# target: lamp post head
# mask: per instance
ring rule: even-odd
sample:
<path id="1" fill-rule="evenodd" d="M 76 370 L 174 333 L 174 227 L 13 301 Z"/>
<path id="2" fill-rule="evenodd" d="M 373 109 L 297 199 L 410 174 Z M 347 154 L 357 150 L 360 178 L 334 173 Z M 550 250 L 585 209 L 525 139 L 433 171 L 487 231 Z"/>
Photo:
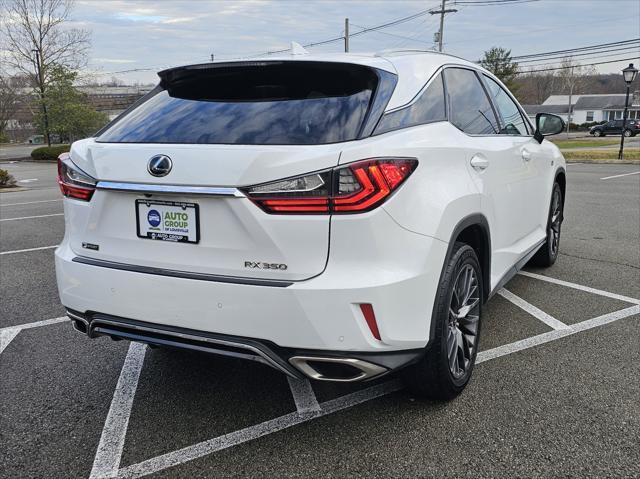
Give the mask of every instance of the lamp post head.
<path id="1" fill-rule="evenodd" d="M 627 84 L 631 84 L 635 79 L 638 73 L 638 69 L 634 68 L 634 64 L 633 66 L 632 62 L 629 66 L 622 70 L 624 80 Z"/>

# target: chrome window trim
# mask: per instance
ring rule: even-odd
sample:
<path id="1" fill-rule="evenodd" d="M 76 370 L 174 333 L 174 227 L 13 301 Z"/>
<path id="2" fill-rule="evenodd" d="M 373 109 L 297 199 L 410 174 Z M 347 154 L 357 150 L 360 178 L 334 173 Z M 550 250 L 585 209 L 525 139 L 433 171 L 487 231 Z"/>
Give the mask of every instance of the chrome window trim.
<path id="1" fill-rule="evenodd" d="M 199 195 L 225 197 L 230 197 L 243 198 L 246 196 L 241 191 L 233 187 L 215 187 L 199 186 L 177 185 L 153 184 L 104 181 L 99 181 L 96 185 L 96 189 L 107 190 L 122 191 L 140 193 L 182 194 L 183 195 Z"/>

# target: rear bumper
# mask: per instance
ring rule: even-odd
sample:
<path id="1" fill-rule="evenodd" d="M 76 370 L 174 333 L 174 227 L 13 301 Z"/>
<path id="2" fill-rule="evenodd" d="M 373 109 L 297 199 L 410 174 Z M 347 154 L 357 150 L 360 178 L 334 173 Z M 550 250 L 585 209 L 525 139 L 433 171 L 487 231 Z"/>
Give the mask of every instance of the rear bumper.
<path id="1" fill-rule="evenodd" d="M 69 229 L 55 256 L 58 287 L 62 304 L 69 309 L 86 315 L 101 314 L 154 324 L 159 327 L 175 327 L 199 332 L 257 339 L 281 347 L 295 350 L 359 352 L 377 353 L 424 348 L 429 340 L 432 307 L 447 247 L 445 242 L 401 228 L 382 208 L 353 218 L 349 216 L 332 218 L 330 253 L 324 272 L 313 278 L 301 281 L 284 281 L 276 285 L 254 281 L 244 283 L 237 278 L 174 274 L 165 270 L 142 271 L 134 265 L 99 265 L 81 261 L 71 247 Z M 372 304 L 381 339 L 374 338 L 359 305 L 365 303 Z"/>
<path id="2" fill-rule="evenodd" d="M 320 351 L 283 348 L 267 341 L 204 332 L 175 327 L 164 326 L 98 313 L 82 313 L 67 309 L 67 314 L 71 320 L 75 330 L 92 338 L 107 336 L 117 340 L 122 339 L 141 342 L 153 345 L 183 349 L 214 354 L 255 361 L 265 364 L 287 375 L 298 379 L 306 377 L 317 380 L 344 382 L 362 381 L 376 378 L 417 361 L 424 353 L 424 349 L 408 350 L 396 352 L 353 352 L 346 354 L 341 351 Z"/>

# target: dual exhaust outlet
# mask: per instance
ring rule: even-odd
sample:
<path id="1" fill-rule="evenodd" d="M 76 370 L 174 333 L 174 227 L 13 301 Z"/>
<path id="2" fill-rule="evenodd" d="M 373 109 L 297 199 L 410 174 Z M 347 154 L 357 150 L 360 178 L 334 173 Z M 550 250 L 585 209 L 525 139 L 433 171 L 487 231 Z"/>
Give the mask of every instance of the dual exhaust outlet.
<path id="1" fill-rule="evenodd" d="M 386 368 L 363 360 L 352 358 L 326 357 L 302 356 L 295 356 L 289 359 L 289 363 L 295 367 L 306 376 L 312 379 L 321 381 L 344 382 L 354 382 L 369 379 L 387 372 Z"/>

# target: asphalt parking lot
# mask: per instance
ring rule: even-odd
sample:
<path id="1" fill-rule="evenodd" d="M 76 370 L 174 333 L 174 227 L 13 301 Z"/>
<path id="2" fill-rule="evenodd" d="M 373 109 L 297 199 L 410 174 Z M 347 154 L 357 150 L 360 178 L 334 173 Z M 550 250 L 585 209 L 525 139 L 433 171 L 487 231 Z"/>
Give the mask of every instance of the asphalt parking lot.
<path id="1" fill-rule="evenodd" d="M 52 253 L 65 232 L 54 164 L 2 163 L 21 182 L 22 191 L 0 193 L 0 476 L 9 478 L 130 477 L 178 478 L 215 477 L 640 477 L 640 231 L 640 166 L 571 164 L 568 168 L 568 192 L 559 261 L 547 271 L 528 268 L 489 302 L 485 310 L 479 362 L 472 382 L 460 398 L 445 404 L 415 400 L 393 377 L 354 386 L 293 381 L 261 364 L 197 354 L 156 349 L 103 338 L 91 341 L 72 330 L 58 301 Z"/>

